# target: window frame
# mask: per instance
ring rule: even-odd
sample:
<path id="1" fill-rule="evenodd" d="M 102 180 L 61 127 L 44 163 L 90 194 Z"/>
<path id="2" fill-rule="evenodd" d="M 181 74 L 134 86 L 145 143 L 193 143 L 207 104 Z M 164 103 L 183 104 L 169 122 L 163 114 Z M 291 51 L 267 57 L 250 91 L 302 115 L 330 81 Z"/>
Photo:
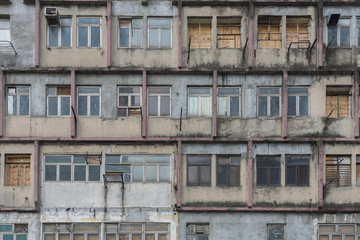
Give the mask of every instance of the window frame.
<path id="1" fill-rule="evenodd" d="M 69 239 L 73 239 L 75 234 L 76 235 L 83 235 L 85 240 L 88 240 L 89 235 L 96 235 L 100 238 L 97 239 L 100 239 L 101 235 L 101 223 L 87 222 L 83 222 L 79 223 L 79 222 L 75 223 L 69 222 L 71 223 L 65 223 L 61 222 L 49 223 L 45 222 L 43 223 L 42 224 L 42 235 L 42 239 L 45 240 L 45 236 L 54 236 L 55 239 L 61 239 L 59 238 L 61 235 L 65 235 L 69 236 Z M 76 232 L 74 224 L 78 227 L 82 225 L 91 225 L 98 226 L 99 230 L 97 231 L 77 231 Z M 48 225 L 55 225 L 56 230 L 52 232 L 48 231 L 45 231 L 45 226 Z"/>
<path id="2" fill-rule="evenodd" d="M 8 85 L 10 86 L 6 86 L 6 93 L 7 115 L 10 116 L 22 116 L 20 117 L 29 116 L 27 117 L 31 116 L 31 86 L 29 85 Z M 21 115 L 20 112 L 20 100 L 21 96 L 28 96 L 28 114 L 26 115 Z M 16 112 L 15 114 L 9 114 L 9 96 L 16 96 L 17 101 Z M 28 92 L 17 92 L 18 87 L 19 88 L 28 88 Z M 9 89 L 15 89 L 15 93 L 9 93 Z"/>
<path id="3" fill-rule="evenodd" d="M 241 159 L 241 155 L 217 155 L 216 158 L 216 186 L 219 187 L 239 187 L 240 185 L 240 177 L 241 171 L 240 173 L 241 167 L 240 169 Z M 225 166 L 226 170 L 226 183 L 224 184 L 220 184 L 219 181 L 219 166 Z M 236 179 L 238 182 L 235 184 L 231 184 L 230 181 L 231 176 L 230 169 L 232 168 L 236 168 L 238 172 L 238 175 Z M 218 160 L 222 158 L 229 158 L 230 162 L 229 164 L 225 165 L 226 164 L 220 165 Z M 230 159 L 235 157 L 238 158 L 238 164 L 233 164 L 231 163 L 232 159 Z"/>
<path id="4" fill-rule="evenodd" d="M 109 235 L 115 236 L 115 239 L 120 239 L 120 235 L 127 235 L 128 239 L 132 239 L 132 235 L 136 234 L 137 235 L 141 235 L 141 239 L 145 239 L 147 234 L 152 235 L 154 235 L 154 239 L 157 240 L 159 239 L 159 235 L 167 235 L 167 239 L 169 240 L 170 238 L 170 223 L 166 222 L 122 222 L 118 223 L 106 223 L 104 229 L 105 227 L 105 231 L 104 235 L 106 240 Z M 147 230 L 147 227 L 153 225 L 157 225 L 155 224 L 160 224 L 164 226 L 167 225 L 167 229 L 166 231 L 156 230 Z M 141 226 L 141 230 L 121 230 L 122 225 L 128 226 L 135 225 Z M 116 228 L 110 228 L 111 224 L 112 226 L 113 227 L 117 224 Z M 114 231 L 109 231 L 110 229 Z"/>
<path id="5" fill-rule="evenodd" d="M 11 236 L 14 238 L 12 239 L 18 239 L 17 236 L 26 236 L 26 239 L 28 239 L 28 224 L 20 223 L 1 223 L 0 225 L 0 229 L 1 229 L 5 226 L 11 226 L 11 231 L 0 231 L 0 239 L 3 239 L 4 237 Z M 19 230 L 16 230 L 17 226 L 20 226 L 21 228 L 20 233 Z M 24 229 L 23 231 L 27 230 L 25 231 L 27 232 L 21 232 L 22 229 Z"/>
<path id="6" fill-rule="evenodd" d="M 186 238 L 187 240 L 189 235 L 191 238 L 192 239 L 198 239 L 198 237 L 202 237 L 199 239 L 204 240 L 208 240 L 210 236 L 210 223 L 186 223 Z M 202 233 L 196 229 L 199 227 L 201 231 L 201 227 L 203 229 L 202 232 Z M 195 229 L 190 229 L 193 228 Z"/>
<path id="7" fill-rule="evenodd" d="M 188 17 L 187 20 L 187 44 L 188 46 L 190 41 L 190 43 L 190 49 L 210 49 L 214 46 L 212 46 L 213 42 L 212 35 L 213 30 L 212 21 L 212 17 Z M 195 46 L 191 43 L 190 40 L 193 35 L 191 35 L 190 31 L 190 27 L 195 28 L 196 26 L 197 30 L 197 34 L 195 36 L 198 40 L 198 46 Z M 209 35 L 202 35 L 200 34 L 201 30 L 201 26 L 202 27 L 208 28 L 210 25 L 210 31 Z M 211 40 L 206 40 L 206 38 L 208 38 Z M 206 37 L 201 37 L 201 36 L 205 36 Z"/>
<path id="8" fill-rule="evenodd" d="M 282 35 L 282 28 L 283 30 L 282 21 L 282 16 L 276 16 L 258 15 L 257 22 L 258 23 L 257 30 L 257 48 L 260 49 L 278 49 L 282 48 L 282 40 L 283 42 Z M 275 45 L 275 47 L 261 47 L 261 41 L 270 42 L 274 41 Z M 259 31 L 259 27 L 261 26 L 266 27 L 268 28 L 266 33 L 260 33 Z M 277 27 L 278 26 L 279 28 L 279 32 L 271 32 L 273 27 Z M 279 39 L 272 39 L 273 34 L 278 35 Z M 266 39 L 261 39 L 259 35 L 263 35 L 267 36 Z M 267 24 L 259 24 L 262 20 L 264 23 L 266 19 L 267 20 Z M 276 22 L 279 20 L 279 25 L 276 25 L 276 23 L 272 23 L 272 20 Z"/>
<path id="9" fill-rule="evenodd" d="M 117 116 L 121 118 L 122 117 L 137 117 L 141 116 L 142 104 L 142 86 L 117 86 L 117 110 L 118 108 Z M 136 88 L 138 87 L 139 89 L 139 93 L 120 93 L 120 89 L 123 88 Z M 139 106 L 132 106 L 131 102 L 131 98 L 138 96 L 139 98 Z M 126 106 L 120 106 L 120 97 L 127 97 L 128 105 Z M 119 110 L 121 109 L 126 109 L 126 116 L 120 116 L 119 114 Z M 135 115 L 128 114 L 132 111 L 139 111 L 139 113 L 138 115 L 134 114 Z"/>
<path id="10" fill-rule="evenodd" d="M 172 29 L 173 27 L 172 18 L 168 17 L 149 17 L 147 20 L 147 48 L 150 49 L 172 49 Z M 169 47 L 165 46 L 162 46 L 162 40 L 161 42 L 162 36 L 162 30 L 165 29 L 169 29 L 170 31 L 170 45 Z M 156 47 L 150 46 L 150 30 L 152 29 L 156 29 L 157 31 L 158 43 Z M 155 19 L 158 20 L 169 20 L 170 24 L 170 26 L 160 25 L 154 26 L 150 26 L 150 21 Z"/>
<path id="11" fill-rule="evenodd" d="M 288 91 L 288 117 L 306 117 L 310 116 L 310 100 L 309 87 L 307 86 L 289 86 Z M 307 115 L 300 115 L 300 97 L 306 97 L 307 99 Z M 296 114 L 294 115 L 290 115 L 289 112 L 289 106 L 290 104 L 289 97 L 296 97 L 296 104 L 295 108 Z M 307 93 L 289 93 L 289 89 L 305 89 L 305 88 L 307 89 Z"/>
<path id="12" fill-rule="evenodd" d="M 352 86 L 339 86 L 330 85 L 326 86 L 326 99 L 325 104 L 326 104 L 325 108 L 326 112 L 326 117 L 335 118 L 351 118 L 352 116 Z M 343 96 L 347 97 L 347 103 L 348 109 L 344 109 L 348 111 L 347 115 L 346 113 L 344 113 L 348 116 L 342 116 L 341 110 L 340 97 L 345 97 Z M 337 97 L 336 109 L 332 109 L 332 110 L 328 109 L 328 106 L 331 107 L 331 99 L 329 99 L 333 96 Z M 334 111 L 336 115 L 334 117 Z"/>
<path id="13" fill-rule="evenodd" d="M 31 182 L 31 154 L 6 154 L 5 157 L 5 172 L 4 177 L 5 175 L 4 184 L 5 186 L 20 187 L 28 187 L 32 185 Z M 17 181 L 16 185 L 12 184 L 9 183 L 9 175 L 10 168 L 9 170 L 9 165 L 17 165 L 17 171 L 16 175 L 17 175 L 16 179 Z M 21 159 L 21 163 L 12 163 L 8 162 L 10 158 L 14 158 Z M 22 177 L 22 181 L 21 183 L 19 177 Z M 23 171 L 22 175 L 18 172 Z M 25 158 L 26 162 L 23 162 Z M 28 178 L 26 178 L 27 176 L 28 174 Z"/>
<path id="14" fill-rule="evenodd" d="M 352 44 L 352 27 L 351 29 L 352 23 L 352 17 L 350 16 L 341 16 L 336 26 L 327 26 L 326 39 L 327 37 L 327 46 L 331 48 L 351 48 Z M 349 46 L 341 46 L 341 27 L 349 27 Z M 332 27 L 336 27 L 336 41 L 334 46 L 334 41 L 330 44 L 331 39 L 329 39 L 329 27 L 334 28 Z M 341 24 L 340 21 L 343 20 L 349 20 L 349 25 Z"/>
<path id="15" fill-rule="evenodd" d="M 232 49 L 240 49 L 242 48 L 241 41 L 241 27 L 242 17 L 217 17 L 217 29 L 216 27 L 217 41 L 216 39 L 217 48 L 221 49 L 225 48 Z M 226 38 L 228 36 L 234 36 L 235 38 L 234 43 L 234 47 L 219 47 L 219 42 L 220 41 L 225 39 L 220 39 L 218 38 L 222 36 Z M 231 30 L 232 32 L 233 28 L 239 28 L 239 32 L 238 34 L 234 33 L 226 34 L 228 33 L 220 33 L 219 35 L 219 29 L 221 28 L 224 28 L 229 27 Z M 219 19 L 220 21 L 224 21 L 227 19 L 231 20 L 226 24 L 226 23 L 219 23 Z M 239 23 L 233 23 L 236 21 L 234 20 L 239 20 Z M 237 45 L 237 38 L 239 38 L 239 42 Z M 231 22 L 232 19 L 234 22 Z"/>
<path id="16" fill-rule="evenodd" d="M 119 25 L 118 32 L 118 48 L 122 49 L 126 49 L 131 48 L 138 49 L 142 48 L 142 38 L 143 32 L 142 34 L 143 24 L 143 19 L 139 17 L 140 18 L 133 17 L 135 18 L 119 18 L 118 21 Z M 128 41 L 129 45 L 127 47 L 121 46 L 120 42 L 121 40 L 121 29 L 129 29 L 129 37 Z M 132 36 L 134 28 L 135 29 L 140 29 L 140 46 L 133 46 Z M 130 23 L 129 27 L 122 27 L 121 24 L 122 24 L 121 21 L 130 21 Z M 135 27 L 133 23 L 133 20 L 140 20 L 141 26 L 139 27 Z"/>
<path id="17" fill-rule="evenodd" d="M 172 93 L 172 89 L 171 86 L 156 86 L 152 85 L 154 86 L 147 86 L 147 116 L 150 117 L 171 117 L 171 109 L 172 105 L 171 101 L 172 97 L 171 98 Z M 161 97 L 169 97 L 169 115 L 162 115 L 161 112 Z M 157 115 L 149 115 L 150 103 L 149 98 L 151 97 L 157 97 Z M 157 88 L 169 88 L 169 93 L 150 93 L 150 90 Z"/>
<path id="18" fill-rule="evenodd" d="M 71 87 L 69 86 L 63 86 L 57 85 L 55 86 L 47 86 L 47 108 L 47 117 L 70 117 L 71 115 Z M 56 96 L 57 100 L 57 107 L 58 107 L 57 111 L 57 115 L 51 115 L 49 114 L 50 108 L 49 99 L 50 97 L 55 98 Z M 67 115 L 62 115 L 61 113 L 62 107 L 62 103 L 61 99 L 64 98 L 69 98 L 69 114 Z M 70 94 L 68 95 L 58 95 L 58 88 L 69 88 L 70 90 Z M 49 88 L 55 88 L 56 94 L 54 95 L 50 95 L 49 92 Z"/>
<path id="19" fill-rule="evenodd" d="M 217 90 L 217 113 L 218 117 L 235 117 L 233 118 L 241 117 L 242 113 L 241 115 L 242 108 L 241 107 L 242 94 L 241 90 L 242 90 L 240 86 L 239 87 L 233 86 L 226 86 L 222 87 L 218 87 Z M 237 115 L 231 115 L 231 98 L 233 98 L 234 97 L 238 97 L 239 101 L 238 112 L 240 113 Z M 219 108 L 220 108 L 219 98 L 222 98 L 226 98 L 226 108 L 225 115 L 221 115 L 219 114 L 220 112 Z M 219 93 L 220 88 L 221 89 L 239 89 L 239 94 L 233 94 L 229 93 L 223 94 Z"/>
<path id="20" fill-rule="evenodd" d="M 101 99 L 102 91 L 102 87 L 100 86 L 92 86 L 78 85 L 77 87 L 76 85 L 77 95 L 77 113 L 79 117 L 101 117 L 102 111 L 101 112 L 102 103 L 101 105 L 102 97 Z M 91 115 L 91 97 L 93 96 L 99 96 L 99 114 L 97 115 Z M 87 110 L 87 114 L 85 115 L 80 115 L 79 112 L 79 97 L 82 96 L 86 96 L 87 98 L 87 104 L 86 108 Z M 99 93 L 79 93 L 79 89 L 81 88 L 93 88 L 93 89 L 97 88 L 99 89 Z"/>
<path id="21" fill-rule="evenodd" d="M 310 37 L 311 29 L 311 25 L 310 20 L 311 22 L 311 17 L 309 16 L 286 16 L 286 46 L 289 47 L 290 45 L 291 44 L 292 48 L 308 48 L 310 43 L 311 35 Z M 290 41 L 288 39 L 288 33 L 295 33 L 293 32 L 288 32 L 288 27 L 294 27 L 295 25 L 297 29 L 296 34 L 296 42 Z M 306 27 L 307 31 L 306 33 L 301 33 L 300 31 L 300 27 L 304 27 L 306 25 L 298 22 L 302 19 L 307 19 L 308 23 L 307 21 Z M 300 40 L 300 35 L 304 35 L 306 34 L 307 36 L 307 40 Z M 296 23 L 291 23 L 293 24 L 288 23 L 290 19 L 296 20 Z M 293 45 L 292 43 L 296 43 L 296 45 Z"/>
<path id="22" fill-rule="evenodd" d="M 43 159 L 43 182 L 50 183 L 64 183 L 68 182 L 75 183 L 97 183 L 102 181 L 101 176 L 102 171 L 101 156 L 100 154 L 93 154 L 89 155 L 85 154 L 44 154 Z M 85 180 L 75 180 L 75 166 L 85 166 Z M 70 157 L 70 163 L 61 163 L 57 162 L 53 163 L 47 163 L 46 161 L 46 157 Z M 70 180 L 60 180 L 60 167 L 63 166 L 70 166 Z M 46 177 L 46 166 L 56 166 L 56 173 L 55 180 L 47 180 Z M 90 170 L 91 166 L 99 166 L 99 180 L 90 180 Z M 98 158 L 98 164 L 90 163 L 86 162 L 88 158 Z M 76 163 L 75 160 L 76 157 L 84 157 L 85 159 L 85 163 Z"/>
<path id="23" fill-rule="evenodd" d="M 310 171 L 309 163 L 310 157 L 309 155 L 286 155 L 285 158 L 285 186 L 294 187 L 294 186 L 299 187 L 309 187 Z M 305 166 L 306 167 L 307 175 L 307 183 L 303 184 L 299 183 L 300 182 L 299 177 L 301 175 L 300 173 L 300 169 L 303 167 L 301 166 Z M 295 167 L 295 184 L 293 184 L 289 183 L 288 175 L 289 167 Z M 292 158 L 300 158 L 304 159 L 306 158 L 307 163 L 289 163 Z"/>
<path id="24" fill-rule="evenodd" d="M 0 16 L 0 33 L 3 32 L 3 35 L 0 35 L 0 41 L 7 41 L 11 42 L 11 41 L 10 16 L 8 15 L 4 16 Z M 10 43 L 6 43 L 2 42 L 4 43 L 0 43 L 0 47 L 7 47 L 11 44 Z"/>
<path id="25" fill-rule="evenodd" d="M 102 17 L 100 16 L 78 16 L 77 19 L 77 48 L 101 48 L 102 46 Z M 79 28 L 82 27 L 87 27 L 87 45 L 85 46 L 80 46 L 79 43 Z M 91 45 L 92 37 L 91 39 L 92 31 L 92 27 L 99 27 L 99 46 L 91 46 Z M 84 19 L 87 18 L 99 19 L 101 23 L 97 24 L 80 24 L 79 21 L 80 19 Z"/>
<path id="26" fill-rule="evenodd" d="M 202 186 L 209 187 L 211 186 L 212 178 L 212 156 L 210 155 L 188 155 L 186 156 L 187 174 L 187 186 Z M 190 183 L 189 182 L 190 176 L 189 171 L 189 167 L 197 167 L 197 183 L 192 184 Z M 201 176 L 201 167 L 210 167 L 209 174 L 209 182 L 202 183 Z M 189 164 L 189 158 L 193 157 L 206 157 L 208 162 L 207 164 L 201 163 L 195 163 Z"/>
<path id="27" fill-rule="evenodd" d="M 356 45 L 359 49 L 360 45 L 360 17 L 357 17 L 356 19 L 357 33 L 357 45 Z"/>
<path id="28" fill-rule="evenodd" d="M 341 223 L 323 224 L 319 223 L 318 226 L 318 236 L 320 240 L 321 240 L 320 237 L 328 237 L 329 240 L 331 238 L 329 237 L 338 236 L 342 239 L 348 239 L 345 237 L 349 236 L 352 237 L 356 240 L 360 237 L 360 234 L 358 234 L 360 227 L 360 225 L 355 223 L 354 224 L 346 223 Z M 354 227 L 354 231 L 352 232 L 346 232 L 344 231 L 339 228 L 343 226 L 346 228 L 350 227 L 348 226 L 352 226 Z M 328 227 L 333 227 L 333 231 L 330 231 L 322 230 L 322 228 L 330 228 Z"/>
<path id="29" fill-rule="evenodd" d="M 351 155 L 341 154 L 337 155 L 329 154 L 330 155 L 326 155 L 325 164 L 325 185 L 330 185 L 336 187 L 351 187 L 352 185 L 351 180 L 352 182 L 352 166 L 351 161 L 352 163 L 352 159 Z M 342 161 L 346 159 L 350 162 L 348 163 L 344 163 L 338 162 L 339 158 L 344 158 L 343 160 L 340 159 Z M 333 176 L 331 176 L 331 168 L 334 168 L 335 166 L 336 168 L 335 173 L 333 170 Z M 336 161 L 333 159 L 336 158 L 337 163 L 335 164 L 331 163 L 327 163 L 331 161 Z M 348 170 L 347 175 L 343 173 Z M 343 166 L 341 170 L 340 171 L 340 166 Z"/>
<path id="30" fill-rule="evenodd" d="M 47 32 L 47 44 L 48 48 L 72 48 L 72 16 L 61 16 L 59 20 L 59 25 L 48 25 Z M 64 27 L 69 27 L 70 29 L 70 37 L 69 42 L 70 40 L 70 45 L 68 46 L 63 46 L 62 43 L 62 37 L 63 39 L 62 32 L 62 28 Z M 52 27 L 56 27 L 57 29 L 57 42 L 58 42 L 57 46 L 50 46 L 50 28 Z M 70 19 L 71 22 L 70 25 L 65 24 L 60 21 L 65 19 Z"/>
<path id="31" fill-rule="evenodd" d="M 259 187 L 277 187 L 281 186 L 281 156 L 279 155 L 257 155 L 256 158 L 256 186 Z M 265 158 L 274 158 L 275 159 L 272 160 L 277 162 L 276 165 L 278 166 L 274 166 L 268 167 L 270 166 L 262 167 L 264 166 L 259 167 L 259 163 L 262 157 L 263 158 L 264 158 L 262 161 L 266 161 Z M 259 184 L 259 175 L 260 177 L 259 170 L 260 168 L 266 170 L 266 184 Z M 278 173 L 278 180 L 277 178 L 278 183 L 271 183 L 271 169 L 277 169 Z"/>
<path id="32" fill-rule="evenodd" d="M 278 118 L 282 116 L 281 105 L 282 98 L 281 93 L 282 95 L 281 88 L 282 87 L 272 86 L 265 86 L 267 87 L 258 86 L 257 89 L 257 115 L 258 117 L 273 118 Z M 279 113 L 280 114 L 271 116 L 271 98 L 273 97 L 278 97 L 279 101 L 278 108 Z M 265 116 L 259 114 L 260 104 L 260 97 L 266 97 L 267 112 Z M 260 88 L 261 89 L 277 89 L 280 91 L 277 93 L 259 93 Z"/>
<path id="33" fill-rule="evenodd" d="M 193 87 L 189 86 L 187 90 L 188 96 L 188 117 L 212 117 L 212 100 L 213 102 L 212 95 L 212 87 L 200 86 Z M 197 98 L 197 114 L 195 115 L 191 115 L 191 112 L 193 111 L 190 110 L 192 105 L 191 106 L 190 100 L 191 96 L 193 98 Z M 203 111 L 202 106 L 203 98 L 205 98 L 205 97 L 209 98 L 209 114 L 202 114 Z M 189 92 L 193 89 L 209 89 L 209 93 L 191 93 Z"/>

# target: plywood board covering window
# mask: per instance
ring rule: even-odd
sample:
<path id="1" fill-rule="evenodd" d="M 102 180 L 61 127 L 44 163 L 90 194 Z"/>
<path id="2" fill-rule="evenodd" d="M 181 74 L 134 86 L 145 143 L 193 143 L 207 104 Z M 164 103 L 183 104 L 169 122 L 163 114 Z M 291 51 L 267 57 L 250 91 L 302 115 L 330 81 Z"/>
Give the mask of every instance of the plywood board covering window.
<path id="1" fill-rule="evenodd" d="M 217 21 L 217 47 L 220 48 L 241 48 L 241 19 L 240 17 L 234 18 L 236 17 L 232 17 L 228 18 L 218 18 Z"/>
<path id="2" fill-rule="evenodd" d="M 280 48 L 281 46 L 281 16 L 272 17 L 268 16 L 259 16 L 258 19 L 258 48 Z"/>
<path id="3" fill-rule="evenodd" d="M 9 186 L 30 186 L 30 155 L 13 155 L 11 156 L 6 156 L 6 163 L 5 161 L 6 169 L 6 185 Z"/>
<path id="4" fill-rule="evenodd" d="M 337 118 L 350 117 L 351 111 L 351 87 L 327 87 L 326 90 L 326 116 Z"/>
<path id="5" fill-rule="evenodd" d="M 351 186 L 351 157 L 349 156 L 341 156 L 327 155 L 326 158 L 326 183 L 327 185 L 331 185 L 337 187 L 347 186 Z"/>
<path id="6" fill-rule="evenodd" d="M 310 31 L 310 18 L 308 17 L 287 17 L 286 22 L 286 45 L 289 46 L 291 42 L 291 48 L 306 48 L 309 46 L 310 36 L 309 29 Z"/>
<path id="7" fill-rule="evenodd" d="M 188 21 L 188 43 L 190 46 L 190 48 L 211 48 L 212 46 L 211 31 L 211 18 L 189 18 Z"/>

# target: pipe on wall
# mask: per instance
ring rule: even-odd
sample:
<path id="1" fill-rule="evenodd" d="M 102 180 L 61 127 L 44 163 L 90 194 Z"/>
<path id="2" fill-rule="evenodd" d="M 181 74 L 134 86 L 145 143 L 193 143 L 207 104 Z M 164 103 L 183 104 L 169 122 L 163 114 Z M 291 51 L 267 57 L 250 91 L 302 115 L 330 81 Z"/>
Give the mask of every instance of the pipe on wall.
<path id="1" fill-rule="evenodd" d="M 36 207 L 38 203 L 38 193 L 39 171 L 39 142 L 40 141 L 36 140 L 34 142 L 34 158 L 33 156 L 34 164 L 34 201 Z"/>
<path id="2" fill-rule="evenodd" d="M 253 66 L 253 60 L 254 56 L 253 47 L 254 36 L 253 32 L 254 26 L 254 16 L 253 1 L 251 0 L 249 0 L 249 34 L 248 32 L 249 38 L 249 58 L 248 62 L 249 68 L 252 68 Z"/>
<path id="3" fill-rule="evenodd" d="M 323 205 L 323 168 L 323 140 L 319 140 L 318 143 L 318 165 L 319 163 L 318 172 L 319 179 L 318 182 L 318 206 L 321 208 Z"/>
<path id="4" fill-rule="evenodd" d="M 319 68 L 323 67 L 323 0 L 319 0 L 318 5 L 318 43 L 318 53 L 317 64 Z"/>
<path id="5" fill-rule="evenodd" d="M 3 71 L 0 70 L 0 137 L 4 136 L 3 135 L 3 95 L 6 90 L 7 89 L 3 89 L 4 84 L 3 83 Z"/>

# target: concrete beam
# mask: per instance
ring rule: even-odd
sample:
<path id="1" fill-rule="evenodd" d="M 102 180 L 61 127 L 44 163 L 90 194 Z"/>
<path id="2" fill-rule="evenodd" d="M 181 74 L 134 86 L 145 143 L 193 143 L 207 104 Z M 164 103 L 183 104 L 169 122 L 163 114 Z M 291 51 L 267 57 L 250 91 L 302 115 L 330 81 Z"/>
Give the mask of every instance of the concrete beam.
<path id="1" fill-rule="evenodd" d="M 249 26 L 248 30 L 249 38 L 249 52 L 248 67 L 251 68 L 253 67 L 253 62 L 254 54 L 253 50 L 254 34 L 254 14 L 253 1 L 251 0 L 249 0 Z"/>
<path id="2" fill-rule="evenodd" d="M 323 2 L 324 1 L 320 0 L 318 2 L 317 10 L 318 18 L 318 42 L 317 47 L 318 51 L 317 58 L 317 64 L 318 68 L 322 68 L 323 66 Z"/>

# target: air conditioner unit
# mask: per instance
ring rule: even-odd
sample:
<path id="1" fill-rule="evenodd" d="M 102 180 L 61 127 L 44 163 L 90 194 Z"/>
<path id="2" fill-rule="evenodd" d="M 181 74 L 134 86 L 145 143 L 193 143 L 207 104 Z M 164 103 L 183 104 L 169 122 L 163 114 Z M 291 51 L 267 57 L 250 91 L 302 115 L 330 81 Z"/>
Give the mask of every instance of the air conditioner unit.
<path id="1" fill-rule="evenodd" d="M 55 7 L 45 7 L 45 16 L 48 22 L 49 26 L 58 26 L 60 24 L 59 19 L 58 9 Z"/>

